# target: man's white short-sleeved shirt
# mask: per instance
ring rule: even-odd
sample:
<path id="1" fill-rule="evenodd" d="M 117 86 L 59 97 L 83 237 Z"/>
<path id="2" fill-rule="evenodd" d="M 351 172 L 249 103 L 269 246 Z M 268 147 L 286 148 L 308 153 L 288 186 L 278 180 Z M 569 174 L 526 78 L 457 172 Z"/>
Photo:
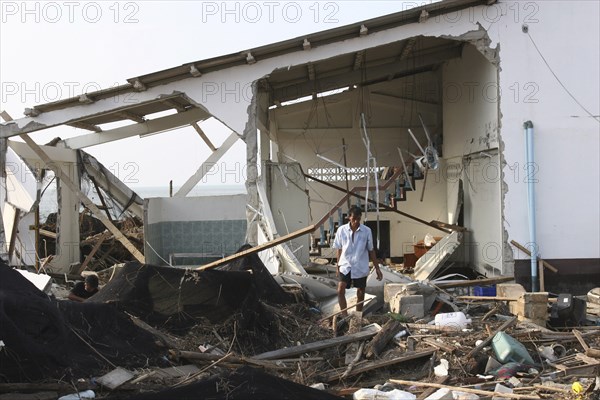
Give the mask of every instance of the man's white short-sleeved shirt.
<path id="1" fill-rule="evenodd" d="M 356 279 L 364 277 L 369 274 L 369 251 L 373 250 L 373 242 L 371 229 L 361 223 L 354 234 L 349 223 L 339 227 L 336 233 L 333 248 L 342 250 L 341 255 L 338 261 L 339 265 L 339 269 L 342 274 L 347 274 L 352 270 L 351 278 Z"/>

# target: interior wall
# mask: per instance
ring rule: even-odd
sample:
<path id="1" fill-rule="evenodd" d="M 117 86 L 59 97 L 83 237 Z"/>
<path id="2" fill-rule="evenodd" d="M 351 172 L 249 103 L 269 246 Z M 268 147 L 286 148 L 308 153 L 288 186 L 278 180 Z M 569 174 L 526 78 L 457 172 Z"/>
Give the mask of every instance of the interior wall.
<path id="1" fill-rule="evenodd" d="M 309 202 L 308 195 L 306 191 L 306 183 L 299 164 L 295 163 L 289 164 L 267 163 L 263 172 L 269 177 L 269 204 L 278 235 L 283 236 L 306 227 L 310 225 L 309 206 Z M 309 254 L 310 246 L 309 235 L 304 235 L 289 241 L 288 244 L 291 250 L 302 265 L 306 265 L 309 260 Z"/>
<path id="2" fill-rule="evenodd" d="M 196 253 L 196 255 L 176 259 L 174 265 L 196 264 L 206 262 L 232 254 L 245 243 L 246 225 L 246 195 L 220 196 L 153 198 L 145 199 L 144 208 L 144 230 L 146 263 L 165 266 L 171 253 Z"/>
<path id="3" fill-rule="evenodd" d="M 504 270 L 502 256 L 503 241 L 501 207 L 501 173 L 498 152 L 499 134 L 498 117 L 497 68 L 492 64 L 472 45 L 465 45 L 462 58 L 450 61 L 443 67 L 443 115 L 444 135 L 443 154 L 447 160 L 445 176 L 448 196 L 448 219 L 456 219 L 459 182 L 462 178 L 464 197 L 464 226 L 469 230 L 464 236 L 463 251 L 466 260 L 480 272 L 492 275 L 513 272 Z"/>

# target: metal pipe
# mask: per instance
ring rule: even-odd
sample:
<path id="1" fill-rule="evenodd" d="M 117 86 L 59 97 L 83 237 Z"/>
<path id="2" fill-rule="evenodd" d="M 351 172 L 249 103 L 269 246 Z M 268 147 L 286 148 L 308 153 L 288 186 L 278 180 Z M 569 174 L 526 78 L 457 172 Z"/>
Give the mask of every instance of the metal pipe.
<path id="1" fill-rule="evenodd" d="M 537 267 L 538 249 L 536 235 L 535 197 L 534 186 L 535 181 L 534 176 L 535 170 L 533 148 L 533 123 L 530 121 L 525 121 L 524 126 L 526 141 L 527 158 L 526 171 L 527 171 L 526 178 L 528 185 L 528 210 L 529 230 L 531 249 L 531 278 L 532 292 L 538 292 L 538 272 Z"/>

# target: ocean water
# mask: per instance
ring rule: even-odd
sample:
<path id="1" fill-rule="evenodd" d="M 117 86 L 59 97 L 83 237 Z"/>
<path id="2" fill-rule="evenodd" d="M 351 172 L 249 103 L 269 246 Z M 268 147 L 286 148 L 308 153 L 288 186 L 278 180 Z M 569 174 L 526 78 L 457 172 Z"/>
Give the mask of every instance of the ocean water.
<path id="1" fill-rule="evenodd" d="M 205 184 L 196 186 L 187 196 L 189 197 L 227 195 L 246 194 L 246 189 L 244 185 L 209 185 Z M 50 185 L 43 193 L 40 203 L 40 221 L 44 222 L 49 214 L 57 211 L 58 206 L 57 199 L 57 191 L 55 185 Z M 131 186 L 131 189 L 135 191 L 141 198 L 165 197 L 169 197 L 169 187 L 145 186 Z M 97 205 L 101 204 L 100 200 L 95 191 L 88 187 L 82 187 L 82 191 Z M 174 195 L 180 187 L 173 187 L 173 193 Z"/>

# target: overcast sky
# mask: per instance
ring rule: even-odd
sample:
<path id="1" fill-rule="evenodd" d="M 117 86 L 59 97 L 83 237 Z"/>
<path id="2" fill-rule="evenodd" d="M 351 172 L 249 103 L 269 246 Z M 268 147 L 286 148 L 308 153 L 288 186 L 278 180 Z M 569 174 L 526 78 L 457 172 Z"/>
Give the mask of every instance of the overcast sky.
<path id="1" fill-rule="evenodd" d="M 256 1 L 252 2 L 222 1 L 8 1 L 0 0 L 0 110 L 5 110 L 15 118 L 21 118 L 25 108 L 124 83 L 129 78 L 195 61 L 235 52 L 374 17 L 433 2 L 428 0 L 402 2 L 398 1 Z M 176 187 L 183 184 L 211 152 L 193 129 L 189 127 L 141 139 L 136 137 L 86 149 L 131 186 L 167 186 L 172 179 Z M 206 179 L 207 183 L 244 184 L 245 146 L 240 140 L 222 160 L 223 170 Z M 39 143 L 44 143 L 57 136 L 64 138 L 81 135 L 82 131 L 66 126 L 30 135 Z M 213 124 L 203 126 L 211 139 L 218 146 L 229 132 Z"/>

